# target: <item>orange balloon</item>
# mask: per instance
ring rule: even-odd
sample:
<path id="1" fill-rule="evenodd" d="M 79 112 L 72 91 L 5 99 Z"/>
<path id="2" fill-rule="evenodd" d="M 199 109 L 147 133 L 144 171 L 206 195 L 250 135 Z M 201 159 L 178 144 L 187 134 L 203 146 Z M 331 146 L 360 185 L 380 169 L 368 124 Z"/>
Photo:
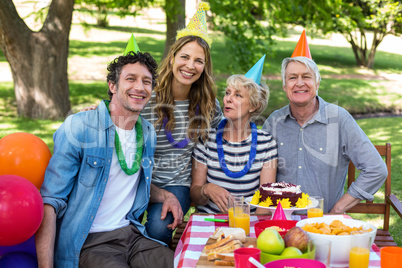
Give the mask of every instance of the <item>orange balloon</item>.
<path id="1" fill-rule="evenodd" d="M 0 175 L 15 175 L 20 176 L 32 182 L 39 190 L 43 182 L 45 171 L 51 157 L 51 152 L 45 142 L 35 135 L 28 133 L 18 132 L 6 136 L 0 139 Z"/>

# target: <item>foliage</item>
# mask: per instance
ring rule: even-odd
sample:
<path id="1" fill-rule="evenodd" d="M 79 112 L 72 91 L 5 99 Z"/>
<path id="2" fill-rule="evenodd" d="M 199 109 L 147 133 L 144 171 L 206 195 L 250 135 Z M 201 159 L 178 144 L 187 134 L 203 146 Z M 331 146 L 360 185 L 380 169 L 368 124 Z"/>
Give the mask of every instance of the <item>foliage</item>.
<path id="1" fill-rule="evenodd" d="M 297 0 L 287 3 L 290 5 L 289 14 L 283 17 L 284 21 L 297 24 L 302 25 L 315 31 L 322 31 L 323 33 L 336 32 L 341 33 L 351 45 L 358 65 L 373 68 L 376 50 L 378 46 L 388 34 L 398 35 L 402 33 L 402 6 L 398 1 L 392 0 L 331 0 L 309 1 Z M 368 33 L 372 33 L 373 37 L 371 38 Z"/>
<path id="2" fill-rule="evenodd" d="M 100 27 L 107 27 L 109 24 L 109 13 L 115 11 L 115 14 L 121 17 L 124 17 L 128 15 L 132 15 L 135 16 L 139 10 L 152 4 L 155 0 L 76 0 L 76 9 L 83 11 L 89 12 L 92 16 L 96 18 L 97 24 Z"/>
<path id="3" fill-rule="evenodd" d="M 264 20 L 270 17 L 270 11 L 275 9 L 274 1 L 238 0 L 215 0 L 210 2 L 212 14 L 212 20 L 215 31 L 220 31 L 227 37 L 225 46 L 232 54 L 231 60 L 228 66 L 232 71 L 234 64 L 238 64 L 243 71 L 247 70 L 264 54 L 272 54 L 271 46 L 273 43 L 272 35 L 277 32 L 280 28 L 276 28 L 272 20 Z M 268 41 L 268 44 L 263 41 Z"/>

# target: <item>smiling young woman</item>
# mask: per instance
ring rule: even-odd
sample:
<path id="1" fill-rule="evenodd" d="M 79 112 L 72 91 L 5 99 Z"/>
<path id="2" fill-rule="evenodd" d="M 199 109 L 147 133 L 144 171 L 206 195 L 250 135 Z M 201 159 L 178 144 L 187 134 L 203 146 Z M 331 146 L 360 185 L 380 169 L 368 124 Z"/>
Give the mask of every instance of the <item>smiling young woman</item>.
<path id="1" fill-rule="evenodd" d="M 141 114 L 146 119 L 154 125 L 157 133 L 157 144 L 154 157 L 155 163 L 152 178 L 152 185 L 151 200 L 147 210 L 147 222 L 145 226 L 151 237 L 168 243 L 171 239 L 173 230 L 178 219 L 174 213 L 167 213 L 167 204 L 179 202 L 183 214 L 187 213 L 191 203 L 190 194 L 192 162 L 191 157 L 194 147 L 199 140 L 207 139 L 209 129 L 216 127 L 221 119 L 222 115 L 218 100 L 216 100 L 216 90 L 212 73 L 212 64 L 210 50 L 211 41 L 206 32 L 205 13 L 207 6 L 202 3 L 187 28 L 179 31 L 176 42 L 172 45 L 165 59 L 161 62 L 158 72 L 158 82 L 152 94 L 150 102 Z M 152 193 L 156 193 L 155 196 L 169 196 L 164 199 L 154 199 Z M 199 25 L 194 26 L 195 21 Z"/>

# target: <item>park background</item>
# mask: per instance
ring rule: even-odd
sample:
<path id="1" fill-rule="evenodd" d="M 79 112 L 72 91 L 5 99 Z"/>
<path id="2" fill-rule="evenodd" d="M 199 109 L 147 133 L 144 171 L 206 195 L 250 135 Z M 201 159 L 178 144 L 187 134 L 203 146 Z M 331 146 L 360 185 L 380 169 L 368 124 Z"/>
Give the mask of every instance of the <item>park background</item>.
<path id="1" fill-rule="evenodd" d="M 374 144 L 384 144 L 389 141 L 392 145 L 392 192 L 402 201 L 402 120 L 400 116 L 402 109 L 402 38 L 392 35 L 387 35 L 378 47 L 373 68 L 358 67 L 350 45 L 340 33 L 324 34 L 315 33 L 312 38 L 307 30 L 307 35 L 312 57 L 317 63 L 322 76 L 319 93 L 325 100 L 345 108 L 351 113 Z M 151 53 L 159 63 L 163 55 L 166 36 L 166 18 L 163 8 L 142 8 L 136 17 L 130 16 L 122 18 L 112 12 L 108 13 L 108 27 L 99 27 L 96 20 L 86 12 L 76 10 L 73 14 L 73 22 L 69 37 L 68 74 L 71 114 L 88 105 L 98 103 L 102 99 L 107 99 L 106 68 L 107 64 L 116 57 L 122 54 L 130 36 L 134 34 L 140 49 Z M 12 76 L 8 62 L 0 50 L 0 137 L 17 132 L 28 132 L 42 138 L 53 151 L 52 135 L 64 120 L 32 119 L 18 116 Z M 267 56 L 264 68 L 263 78 L 270 89 L 271 94 L 268 107 L 264 112 L 260 122 L 267 118 L 271 112 L 287 104 L 287 98 L 282 89 L 280 74 L 280 65 L 283 58 L 290 56 L 303 29 L 301 26 L 288 25 L 286 36 L 273 36 L 274 43 L 267 43 Z M 227 37 L 219 31 L 210 31 L 214 41 L 211 52 L 218 93 L 218 100 L 222 101 L 226 78 L 235 73 L 242 73 L 253 65 L 241 66 L 233 61 L 235 57 L 227 47 Z M 47 5 L 50 1 L 33 1 L 15 0 L 14 3 L 21 17 L 25 17 L 35 9 L 39 9 Z M 402 221 L 391 208 L 390 232 L 399 246 L 402 246 Z M 351 215 L 359 219 L 369 221 L 379 227 L 382 222 L 380 218 L 370 215 Z M 42 23 L 31 16 L 24 19 L 28 26 L 35 31 L 41 28 Z M 196 10 L 196 0 L 187 0 L 186 17 L 188 21 Z M 375 196 L 384 197 L 383 187 Z"/>

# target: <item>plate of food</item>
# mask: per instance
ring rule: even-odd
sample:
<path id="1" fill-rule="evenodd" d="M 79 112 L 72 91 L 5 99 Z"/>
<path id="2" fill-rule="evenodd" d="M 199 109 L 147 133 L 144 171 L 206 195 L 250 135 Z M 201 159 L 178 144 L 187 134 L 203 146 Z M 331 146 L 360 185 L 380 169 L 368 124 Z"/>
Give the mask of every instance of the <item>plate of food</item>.
<path id="1" fill-rule="evenodd" d="M 318 201 L 304 193 L 300 189 L 300 185 L 293 184 L 284 182 L 276 182 L 274 183 L 268 183 L 261 186 L 256 192 L 253 197 L 249 197 L 245 199 L 245 201 L 254 207 L 267 209 L 274 213 L 276 209 L 278 200 L 280 201 L 284 212 L 287 219 L 291 221 L 291 216 L 294 211 L 306 210 L 310 208 L 318 206 Z"/>

